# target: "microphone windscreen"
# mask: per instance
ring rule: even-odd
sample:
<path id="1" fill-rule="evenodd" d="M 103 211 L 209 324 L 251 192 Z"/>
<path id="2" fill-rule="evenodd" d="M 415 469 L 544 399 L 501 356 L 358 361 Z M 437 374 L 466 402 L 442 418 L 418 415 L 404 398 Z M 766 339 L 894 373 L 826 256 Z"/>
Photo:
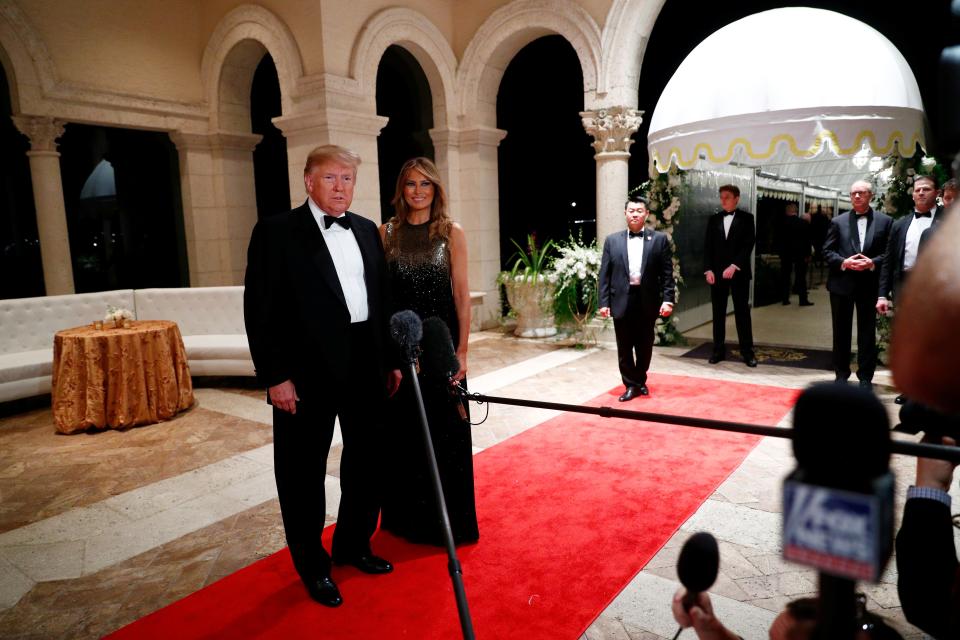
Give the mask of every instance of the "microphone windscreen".
<path id="1" fill-rule="evenodd" d="M 875 478 L 889 471 L 890 447 L 890 431 L 888 414 L 879 399 L 869 390 L 854 386 L 831 383 L 813 384 L 802 392 L 794 408 L 793 429 L 793 448 L 798 467 L 806 473 L 805 481 L 815 484 L 861 491 Z"/>
<path id="2" fill-rule="evenodd" d="M 448 326 L 444 321 L 437 317 L 431 317 L 423 320 L 423 331 L 422 352 L 420 358 L 421 370 L 424 374 L 437 376 L 445 380 L 459 372 L 460 364 L 456 356 L 452 339 Z"/>
<path id="3" fill-rule="evenodd" d="M 715 582 L 719 567 L 719 551 L 717 541 L 709 532 L 699 532 L 687 539 L 683 546 L 677 562 L 677 573 L 680 581 L 689 593 L 695 593 L 707 591 Z"/>
<path id="4" fill-rule="evenodd" d="M 419 344 L 423 335 L 422 323 L 416 313 L 410 310 L 402 310 L 393 314 L 390 320 L 390 332 L 393 339 L 396 343 L 402 347 L 411 347 Z"/>

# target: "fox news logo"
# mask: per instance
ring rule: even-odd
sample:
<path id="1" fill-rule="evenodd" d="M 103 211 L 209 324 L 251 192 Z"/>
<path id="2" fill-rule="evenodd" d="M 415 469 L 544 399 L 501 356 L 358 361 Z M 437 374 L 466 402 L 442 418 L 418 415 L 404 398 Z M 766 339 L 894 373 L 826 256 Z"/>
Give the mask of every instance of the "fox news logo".
<path id="1" fill-rule="evenodd" d="M 783 554 L 785 559 L 813 567 L 830 574 L 853 579 L 875 581 L 879 576 L 884 560 L 881 556 L 881 506 L 876 496 L 849 492 L 791 481 L 784 482 L 784 507 Z"/>

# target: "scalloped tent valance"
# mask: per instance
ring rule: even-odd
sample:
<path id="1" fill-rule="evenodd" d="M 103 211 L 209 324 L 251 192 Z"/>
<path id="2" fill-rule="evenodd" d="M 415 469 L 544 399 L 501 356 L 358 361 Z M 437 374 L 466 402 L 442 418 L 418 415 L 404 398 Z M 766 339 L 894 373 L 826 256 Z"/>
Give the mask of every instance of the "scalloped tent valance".
<path id="1" fill-rule="evenodd" d="M 897 148 L 912 151 L 917 144 L 925 148 L 923 107 L 915 78 L 903 56 L 883 35 L 862 22 L 832 11 L 795 7 L 760 12 L 725 26 L 700 43 L 681 64 L 665 88 L 651 118 L 648 147 L 653 168 L 664 173 L 672 163 L 686 169 L 705 164 L 743 164 L 845 190 L 855 180 L 870 175 L 869 157 L 889 155 Z"/>

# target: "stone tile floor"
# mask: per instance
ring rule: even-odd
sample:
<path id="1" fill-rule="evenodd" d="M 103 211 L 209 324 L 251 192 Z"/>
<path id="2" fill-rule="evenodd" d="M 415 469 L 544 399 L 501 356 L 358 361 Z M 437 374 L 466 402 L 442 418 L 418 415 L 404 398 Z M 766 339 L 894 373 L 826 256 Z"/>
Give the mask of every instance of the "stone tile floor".
<path id="1" fill-rule="evenodd" d="M 130 430 L 68 436 L 55 435 L 49 408 L 37 408 L 0 419 L 0 638 L 95 638 L 118 628 L 284 547 L 284 539 L 272 476 L 270 414 L 262 392 L 241 381 L 220 380 L 197 389 L 197 407 L 168 422 Z M 680 547 L 691 531 L 710 530 L 721 543 L 721 573 L 711 592 L 718 614 L 744 638 L 765 638 L 768 625 L 787 600 L 816 592 L 815 573 L 780 560 L 780 480 L 794 465 L 787 441 L 767 438 L 757 447 L 585 632 L 581 640 L 606 640 L 671 638 L 676 630 L 668 607 L 677 586 L 675 564 Z M 616 350 L 610 341 L 580 352 L 552 342 L 521 340 L 493 330 L 472 337 L 470 361 L 471 388 L 493 394 L 580 403 L 617 385 Z M 798 388 L 833 376 L 827 372 L 766 366 L 750 369 L 735 361 L 712 366 L 704 361 L 679 357 L 687 348 L 656 348 L 651 371 Z M 489 420 L 474 429 L 475 450 L 483 450 L 556 414 L 552 411 L 492 405 Z M 922 636 L 901 618 L 892 562 L 879 585 L 863 585 L 870 609 L 887 617 L 908 639 Z M 335 444 L 328 462 L 328 522 L 333 520 L 339 498 L 337 483 L 340 444 Z M 911 460 L 895 457 L 898 506 L 914 472 Z M 879 372 L 877 392 L 894 413 L 888 372 Z M 755 333 L 763 335 L 763 309 L 755 311 Z M 791 425 L 787 414 L 780 426 Z"/>

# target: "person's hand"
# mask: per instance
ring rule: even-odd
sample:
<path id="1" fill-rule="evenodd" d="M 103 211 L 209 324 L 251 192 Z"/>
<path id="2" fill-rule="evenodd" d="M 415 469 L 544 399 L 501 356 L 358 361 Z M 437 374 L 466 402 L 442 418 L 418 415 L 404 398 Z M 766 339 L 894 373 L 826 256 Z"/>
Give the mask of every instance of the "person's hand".
<path id="1" fill-rule="evenodd" d="M 843 270 L 862 271 L 868 269 L 873 265 L 872 260 L 862 254 L 858 253 L 845 259 L 842 264 Z"/>
<path id="2" fill-rule="evenodd" d="M 729 280 L 733 278 L 738 269 L 735 265 L 732 264 L 726 268 L 722 273 L 723 279 Z"/>
<path id="3" fill-rule="evenodd" d="M 300 400 L 297 395 L 295 387 L 291 379 L 276 385 L 269 387 L 268 394 L 272 405 L 279 410 L 294 414 L 296 413 L 296 402 Z"/>
<path id="4" fill-rule="evenodd" d="M 698 594 L 693 604 L 689 610 L 684 610 L 682 599 L 686 594 L 685 588 L 681 588 L 675 593 L 672 603 L 672 612 L 677 623 L 684 628 L 693 627 L 699 640 L 739 640 L 739 636 L 726 629 L 715 616 L 712 608 L 712 604 L 707 594 L 702 592 Z"/>
<path id="5" fill-rule="evenodd" d="M 705 272 L 706 282 L 710 285 L 714 285 L 716 280 L 713 272 L 712 270 L 710 271 Z"/>
<path id="6" fill-rule="evenodd" d="M 673 304 L 668 302 L 663 302 L 660 308 L 659 315 L 665 318 L 669 317 L 672 314 Z"/>
<path id="7" fill-rule="evenodd" d="M 887 314 L 891 306 L 888 300 L 884 297 L 880 297 L 877 301 L 876 306 L 876 310 L 878 314 L 885 315 Z"/>
<path id="8" fill-rule="evenodd" d="M 467 352 L 465 351 L 458 351 L 456 354 L 460 367 L 456 374 L 451 377 L 451 385 L 461 381 L 465 378 L 467 371 Z"/>
<path id="9" fill-rule="evenodd" d="M 598 313 L 601 318 L 606 318 L 610 317 L 610 307 L 601 307 L 598 309 Z"/>
<path id="10" fill-rule="evenodd" d="M 917 459 L 917 467 L 916 486 L 940 489 L 948 492 L 951 484 L 956 463 L 943 460 L 922 457 Z M 942 444 L 948 446 L 956 446 L 955 439 L 944 436 L 939 443 L 935 439 L 924 437 L 922 442 L 933 444 Z"/>
<path id="11" fill-rule="evenodd" d="M 400 369 L 395 369 L 387 373 L 386 385 L 388 397 L 392 397 L 398 389 L 402 380 L 402 373 Z"/>

